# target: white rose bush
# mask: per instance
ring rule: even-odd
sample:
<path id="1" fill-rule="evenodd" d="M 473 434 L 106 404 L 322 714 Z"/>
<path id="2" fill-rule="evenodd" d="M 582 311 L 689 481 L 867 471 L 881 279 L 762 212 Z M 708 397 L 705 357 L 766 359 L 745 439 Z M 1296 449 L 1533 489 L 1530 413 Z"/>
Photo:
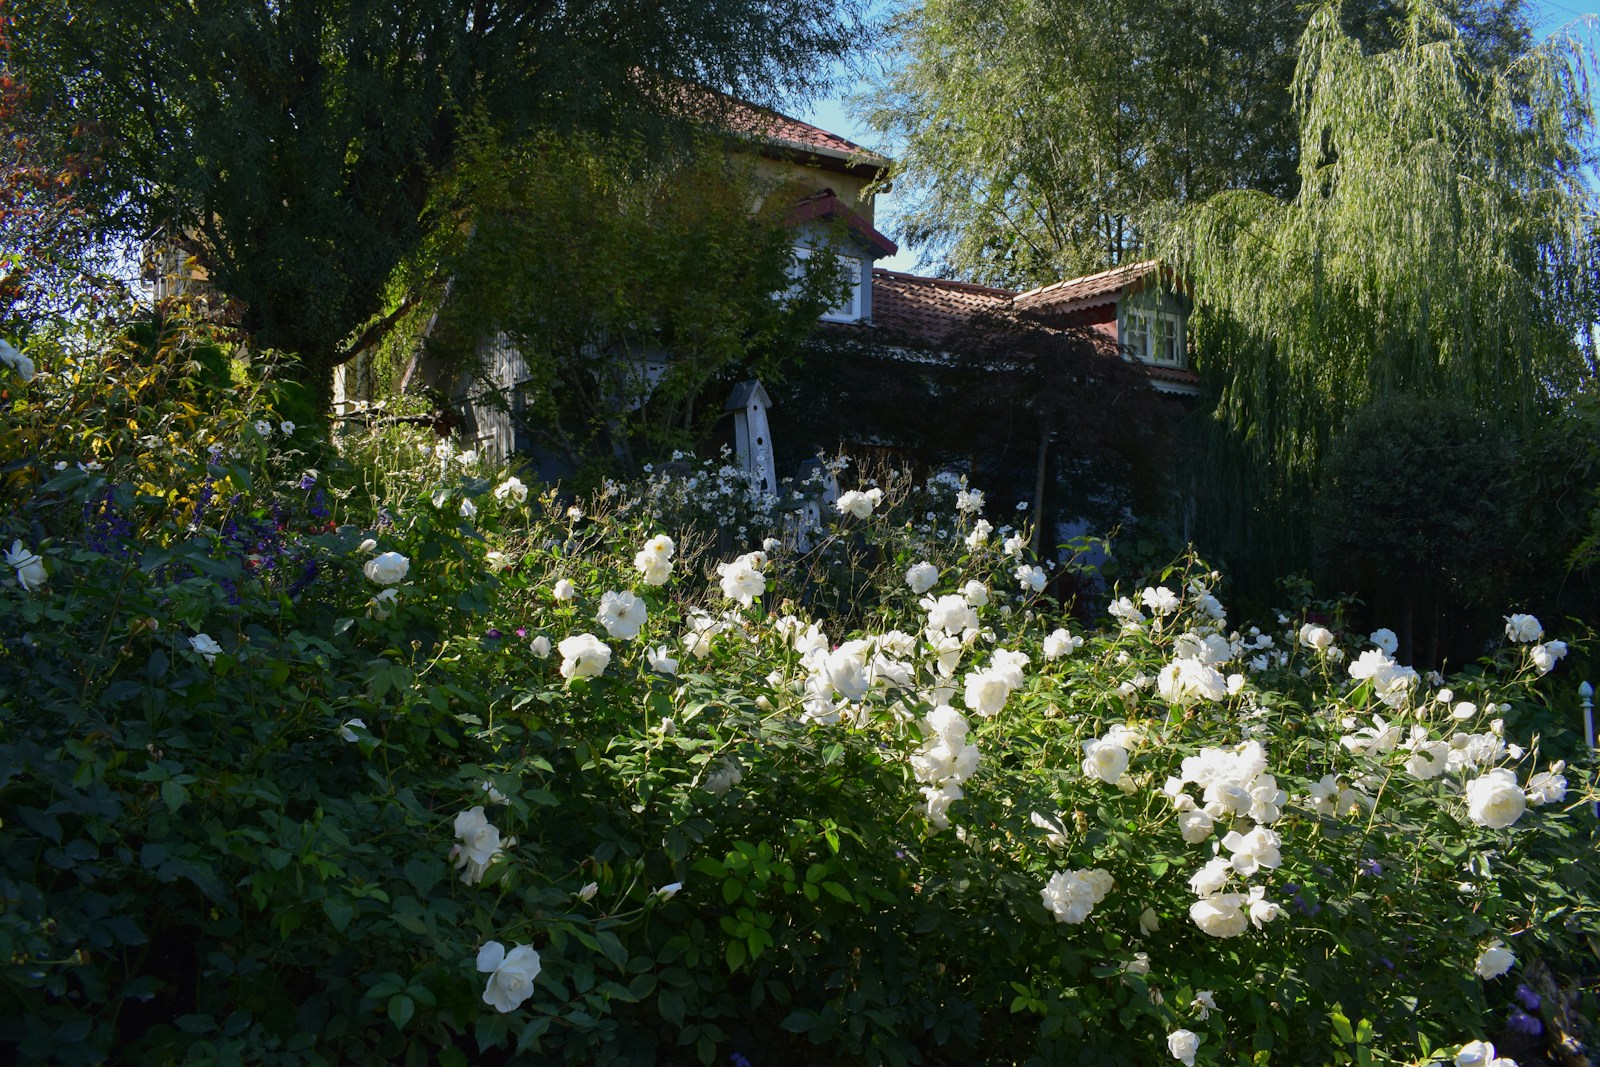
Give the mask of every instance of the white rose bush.
<path id="1" fill-rule="evenodd" d="M 1337 605 L 1294 603 L 1253 623 L 1231 615 L 1225 579 L 1193 559 L 1065 605 L 1051 595 L 1073 560 L 1034 558 L 1029 531 L 989 524 L 982 491 L 955 477 L 885 474 L 842 493 L 811 530 L 725 465 L 692 463 L 574 501 L 407 424 L 350 429 L 314 458 L 308 421 L 253 444 L 257 418 L 284 422 L 266 385 L 169 421 L 174 440 L 142 445 L 109 415 L 92 453 L 77 436 L 44 446 L 0 527 L 9 554 L 0 583 L 0 803 L 1 1057 L 23 1061 L 370 1063 L 567 1063 L 698 1062 L 1255 1064 L 1503 1062 L 1574 1034 L 1586 939 L 1597 936 L 1593 765 L 1555 702 L 1590 636 L 1509 606 L 1483 660 L 1441 679 L 1404 661 L 1393 630 L 1346 627 Z M 190 394 L 173 353 L 171 410 Z M 54 368 L 28 382 L 30 391 L 67 388 Z"/>

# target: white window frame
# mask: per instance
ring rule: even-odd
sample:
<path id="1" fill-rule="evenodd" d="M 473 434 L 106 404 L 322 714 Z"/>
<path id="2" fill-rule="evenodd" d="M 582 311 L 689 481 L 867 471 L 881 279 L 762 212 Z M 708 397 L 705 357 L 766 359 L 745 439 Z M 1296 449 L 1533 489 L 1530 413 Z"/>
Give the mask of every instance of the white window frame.
<path id="1" fill-rule="evenodd" d="M 862 287 L 864 272 L 859 258 L 835 252 L 836 261 L 842 263 L 850 273 L 851 284 L 849 293 L 844 302 L 828 309 L 819 317 L 824 321 L 852 323 L 861 321 L 863 301 Z M 794 252 L 796 260 L 795 277 L 802 271 L 801 262 L 811 257 L 817 251 L 805 245 L 796 245 Z"/>
<path id="2" fill-rule="evenodd" d="M 1186 340 L 1184 316 L 1174 312 L 1145 308 L 1125 308 L 1123 314 L 1122 345 L 1135 359 L 1154 365 L 1184 369 L 1187 363 Z"/>

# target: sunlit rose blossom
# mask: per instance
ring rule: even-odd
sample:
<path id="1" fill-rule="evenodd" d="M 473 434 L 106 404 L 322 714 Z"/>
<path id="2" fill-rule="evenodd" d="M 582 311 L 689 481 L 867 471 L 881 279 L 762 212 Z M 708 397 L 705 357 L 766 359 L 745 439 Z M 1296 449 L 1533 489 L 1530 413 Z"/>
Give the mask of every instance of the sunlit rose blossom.
<path id="1" fill-rule="evenodd" d="M 1212 991 L 1202 990 L 1196 993 L 1191 1005 L 1191 1009 L 1198 1021 L 1204 1022 L 1208 1019 L 1211 1012 L 1219 1010 Z"/>
<path id="2" fill-rule="evenodd" d="M 1259 886 L 1251 888 L 1248 899 L 1248 910 L 1251 923 L 1258 929 L 1262 929 L 1266 924 L 1275 920 L 1281 913 L 1280 905 L 1265 898 L 1265 889 Z"/>
<path id="3" fill-rule="evenodd" d="M 1085 776 L 1097 779 L 1108 784 L 1116 784 L 1125 773 L 1129 764 L 1129 752 L 1121 746 L 1107 743 L 1102 739 L 1091 739 L 1081 743 L 1085 753 L 1081 768 Z"/>
<path id="4" fill-rule="evenodd" d="M 1173 1058 L 1180 1061 L 1187 1067 L 1194 1067 L 1195 1059 L 1201 1038 L 1193 1032 L 1187 1029 L 1178 1029 L 1168 1034 L 1168 1045 L 1169 1051 Z"/>
<path id="5" fill-rule="evenodd" d="M 1014 558 L 1020 558 L 1027 546 L 1027 540 L 1020 532 L 1007 537 L 1004 541 L 1002 548 L 1005 555 Z"/>
<path id="6" fill-rule="evenodd" d="M 1547 673 L 1554 668 L 1557 661 L 1566 656 L 1568 649 L 1566 643 L 1558 640 L 1554 640 L 1532 646 L 1529 650 L 1529 657 L 1541 675 Z"/>
<path id="7" fill-rule="evenodd" d="M 848 515 L 858 519 L 867 519 L 882 501 L 883 491 L 875 487 L 866 491 L 851 490 L 843 493 L 835 500 L 834 505 L 840 515 Z"/>
<path id="8" fill-rule="evenodd" d="M 663 533 L 649 539 L 634 558 L 634 567 L 643 575 L 645 583 L 656 587 L 665 584 L 670 578 L 674 567 L 673 558 L 676 546 L 672 539 Z"/>
<path id="9" fill-rule="evenodd" d="M 513 561 L 511 557 L 500 551 L 495 550 L 487 552 L 484 560 L 492 572 L 497 573 L 502 572 L 512 565 Z"/>
<path id="10" fill-rule="evenodd" d="M 1222 840 L 1222 844 L 1232 855 L 1230 864 L 1242 876 L 1249 877 L 1262 868 L 1275 868 L 1281 865 L 1282 859 L 1280 850 L 1281 840 L 1277 833 L 1265 827 L 1257 826 L 1244 835 L 1232 830 Z"/>
<path id="11" fill-rule="evenodd" d="M 1474 972 L 1483 979 L 1492 979 L 1497 978 L 1509 972 L 1517 960 L 1510 949 L 1499 939 L 1494 939 L 1481 951 L 1474 964 Z"/>
<path id="12" fill-rule="evenodd" d="M 564 602 L 574 600 L 577 595 L 577 589 L 571 581 L 563 578 L 555 582 L 552 588 L 552 597 L 557 601 Z"/>
<path id="13" fill-rule="evenodd" d="M 1380 649 L 1375 648 L 1364 651 L 1357 660 L 1348 667 L 1349 676 L 1358 681 L 1370 681 L 1374 692 L 1381 700 L 1393 707 L 1398 707 L 1404 703 L 1410 691 L 1419 681 L 1416 671 L 1412 668 L 1399 665 L 1389 654 Z"/>
<path id="14" fill-rule="evenodd" d="M 1301 644 L 1318 652 L 1326 652 L 1333 646 L 1335 638 L 1333 633 L 1325 627 L 1311 623 L 1301 625 L 1298 635 Z"/>
<path id="15" fill-rule="evenodd" d="M 1468 817 L 1475 824 L 1493 829 L 1503 829 L 1515 823 L 1527 808 L 1527 797 L 1517 783 L 1515 775 L 1510 769 L 1499 768 L 1487 772 L 1467 785 L 1465 792 Z"/>
<path id="16" fill-rule="evenodd" d="M 31 381 L 36 373 L 35 365 L 32 360 L 10 344 L 4 341 L 0 341 L 0 365 L 9 368 L 17 374 L 24 383 Z"/>
<path id="17" fill-rule="evenodd" d="M 975 552 L 987 543 L 990 536 L 993 532 L 993 526 L 986 520 L 980 519 L 975 522 L 973 529 L 964 539 L 969 551 Z"/>
<path id="18" fill-rule="evenodd" d="M 611 655 L 610 648 L 593 635 L 585 633 L 567 637 L 562 640 L 557 647 L 563 658 L 559 670 L 562 677 L 570 679 L 594 677 L 603 673 L 609 663 Z"/>
<path id="19" fill-rule="evenodd" d="M 939 581 L 939 568 L 926 561 L 920 561 L 909 568 L 905 573 L 905 581 L 913 594 L 920 595 L 928 591 Z"/>
<path id="20" fill-rule="evenodd" d="M 549 638 L 544 635 L 538 635 L 529 641 L 529 650 L 536 657 L 542 659 L 548 658 L 551 652 L 552 646 Z"/>
<path id="21" fill-rule="evenodd" d="M 1083 646 L 1084 638 L 1072 635 L 1067 630 L 1063 628 L 1054 631 L 1046 636 L 1042 644 L 1042 651 L 1045 659 L 1051 661 L 1057 660 L 1070 655 Z"/>
<path id="22" fill-rule="evenodd" d="M 518 478 L 510 475 L 493 490 L 494 498 L 503 503 L 509 501 L 519 504 L 526 502 L 528 490 L 525 484 Z"/>
<path id="23" fill-rule="evenodd" d="M 679 661 L 671 656 L 669 646 L 662 645 L 647 652 L 647 661 L 651 670 L 657 673 L 670 676 L 676 676 L 678 672 Z"/>
<path id="24" fill-rule="evenodd" d="M 1081 925 L 1097 905 L 1102 901 L 1115 885 L 1108 871 L 1097 868 L 1058 872 L 1051 876 L 1041 893 L 1044 906 L 1053 913 L 1058 922 Z"/>
<path id="25" fill-rule="evenodd" d="M 1046 573 L 1041 567 L 1030 565 L 1022 565 L 1015 568 L 1014 575 L 1023 591 L 1037 593 L 1042 592 L 1046 586 L 1048 578 Z"/>
<path id="26" fill-rule="evenodd" d="M 734 600 L 748 608 L 765 592 L 765 578 L 760 572 L 749 553 L 732 561 L 718 564 L 717 571 L 721 578 L 720 585 L 725 597 Z"/>
<path id="27" fill-rule="evenodd" d="M 611 637 L 623 640 L 636 639 L 647 619 L 646 604 L 630 591 L 608 591 L 602 596 L 596 619 Z"/>
<path id="28" fill-rule="evenodd" d="M 1112 602 L 1108 608 L 1108 613 L 1119 620 L 1125 630 L 1135 628 L 1146 619 L 1143 613 L 1129 597 L 1121 597 Z"/>
<path id="29" fill-rule="evenodd" d="M 1189 878 L 1189 885 L 1192 892 L 1201 897 L 1210 897 L 1220 892 L 1234 872 L 1234 868 L 1226 858 L 1218 856 L 1212 858 Z"/>
<path id="30" fill-rule="evenodd" d="M 983 583 L 976 580 L 970 580 L 962 586 L 961 594 L 974 609 L 986 606 L 989 600 L 989 590 Z"/>
<path id="31" fill-rule="evenodd" d="M 1404 763 L 1408 773 L 1419 780 L 1429 780 L 1437 777 L 1446 771 L 1451 747 L 1447 742 L 1430 740 L 1417 743 L 1411 749 L 1411 754 Z"/>
<path id="32" fill-rule="evenodd" d="M 1495 1047 L 1492 1043 L 1481 1040 L 1474 1040 L 1462 1046 L 1453 1060 L 1454 1067 L 1517 1067 L 1516 1062 L 1510 1058 L 1498 1056 Z"/>
<path id="33" fill-rule="evenodd" d="M 1542 624 L 1536 617 L 1529 614 L 1513 614 L 1505 617 L 1506 626 L 1505 631 L 1509 640 L 1519 643 L 1531 643 L 1539 641 L 1543 634 Z"/>
<path id="34" fill-rule="evenodd" d="M 1194 659 L 1181 658 L 1174 660 L 1163 667 L 1157 678 L 1157 688 L 1162 698 L 1171 704 L 1185 706 L 1201 700 L 1219 701 L 1228 696 L 1228 686 L 1226 678 L 1214 668 Z"/>
<path id="35" fill-rule="evenodd" d="M 368 580 L 377 585 L 394 585 L 402 581 L 408 573 L 410 562 L 408 558 L 397 552 L 390 551 L 381 554 L 366 562 L 363 567 L 363 571 Z"/>
<path id="36" fill-rule="evenodd" d="M 975 515 L 982 511 L 985 503 L 985 494 L 979 490 L 963 490 L 958 492 L 955 501 L 956 510 L 960 513 Z"/>
<path id="37" fill-rule="evenodd" d="M 1398 636 L 1389 628 L 1380 628 L 1369 634 L 1369 641 L 1377 648 L 1389 655 L 1394 655 L 1398 649 Z"/>
<path id="38" fill-rule="evenodd" d="M 1212 896 L 1196 901 L 1190 908 L 1190 918 L 1207 935 L 1218 938 L 1230 938 L 1244 933 L 1248 926 L 1249 921 L 1243 906 L 1246 898 L 1237 892 Z"/>
<path id="39" fill-rule="evenodd" d="M 508 954 L 502 944 L 492 940 L 483 946 L 476 958 L 476 970 L 490 975 L 482 997 L 484 1003 L 503 1013 L 512 1012 L 532 996 L 534 989 L 533 983 L 542 968 L 538 952 L 530 946 L 516 945 Z"/>
<path id="40" fill-rule="evenodd" d="M 1536 773 L 1528 779 L 1525 793 L 1530 803 L 1537 806 L 1553 803 L 1560 803 L 1565 799 L 1568 783 L 1566 778 L 1562 773 L 1565 768 L 1565 761 L 1557 761 L 1548 771 Z"/>
<path id="41" fill-rule="evenodd" d="M 1141 601 L 1155 616 L 1165 616 L 1173 613 L 1179 608 L 1181 601 L 1177 594 L 1165 586 L 1147 587 L 1140 594 Z"/>
<path id="42" fill-rule="evenodd" d="M 947 595 L 936 598 L 931 596 L 925 597 L 920 603 L 927 613 L 927 626 L 930 631 L 943 634 L 959 635 L 978 627 L 978 619 L 968 600 L 960 595 Z"/>

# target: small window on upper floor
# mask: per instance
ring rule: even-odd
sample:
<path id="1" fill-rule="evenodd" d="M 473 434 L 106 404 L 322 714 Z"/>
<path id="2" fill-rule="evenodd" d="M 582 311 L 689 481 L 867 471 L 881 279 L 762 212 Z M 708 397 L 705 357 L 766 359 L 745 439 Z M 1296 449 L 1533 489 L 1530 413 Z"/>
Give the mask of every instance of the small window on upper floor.
<path id="1" fill-rule="evenodd" d="M 1186 366 L 1186 348 L 1183 317 L 1177 313 L 1130 308 L 1124 311 L 1122 346 L 1135 358 L 1154 364 L 1181 368 Z"/>
<path id="2" fill-rule="evenodd" d="M 849 288 L 845 298 L 838 304 L 824 312 L 821 317 L 824 321 L 843 322 L 856 322 L 861 319 L 863 302 L 862 297 L 863 270 L 861 260 L 853 257 L 838 255 L 836 260 L 847 273 Z M 815 253 L 812 249 L 797 245 L 794 250 L 796 261 L 794 269 L 796 277 L 802 269 L 801 264 Z"/>

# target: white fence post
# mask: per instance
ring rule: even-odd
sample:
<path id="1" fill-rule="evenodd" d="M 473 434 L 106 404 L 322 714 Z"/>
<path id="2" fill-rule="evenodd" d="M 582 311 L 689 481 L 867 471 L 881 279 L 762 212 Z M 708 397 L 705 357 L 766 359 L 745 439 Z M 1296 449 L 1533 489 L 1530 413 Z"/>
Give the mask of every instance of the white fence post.
<path id="1" fill-rule="evenodd" d="M 1594 690 L 1592 685 L 1587 681 L 1583 681 L 1577 688 L 1584 719 L 1584 731 L 1585 739 L 1592 759 L 1595 755 L 1596 739 L 1593 714 L 1593 700 Z M 1600 819 L 1600 801 L 1596 801 L 1594 807 L 1596 817 Z"/>

